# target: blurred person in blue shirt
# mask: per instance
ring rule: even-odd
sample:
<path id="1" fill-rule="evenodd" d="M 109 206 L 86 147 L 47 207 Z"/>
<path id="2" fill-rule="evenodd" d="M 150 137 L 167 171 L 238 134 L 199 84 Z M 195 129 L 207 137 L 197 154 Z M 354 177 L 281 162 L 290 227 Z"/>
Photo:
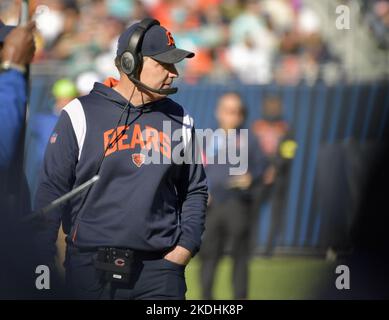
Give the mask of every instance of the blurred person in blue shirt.
<path id="1" fill-rule="evenodd" d="M 24 125 L 24 117 L 26 110 L 26 103 L 27 99 L 26 88 L 26 81 L 24 75 L 26 71 L 26 65 L 32 60 L 35 48 L 32 31 L 35 27 L 34 23 L 30 23 L 26 27 L 16 28 L 9 26 L 5 26 L 0 20 L 0 58 L 1 64 L 0 71 L 0 118 L 8 120 L 3 122 L 0 128 L 0 167 L 3 169 L 9 165 L 14 155 L 18 140 L 22 129 Z"/>
<path id="2" fill-rule="evenodd" d="M 25 125 L 24 121 L 26 112 L 27 92 L 26 66 L 31 62 L 35 51 L 33 33 L 35 22 L 29 22 L 26 26 L 18 27 L 5 26 L 0 20 L 0 57 L 1 67 L 0 78 L 0 118 L 2 122 L 0 129 L 0 234 L 0 253 L 2 260 L 0 267 L 0 298 L 29 298 L 36 297 L 37 291 L 35 287 L 35 274 L 34 251 L 30 245 L 31 233 L 29 226 L 18 224 L 18 219 L 30 211 L 29 194 L 27 183 L 23 171 L 22 161 L 23 155 L 23 137 Z"/>
<path id="3" fill-rule="evenodd" d="M 30 22 L 23 26 L 17 27 L 5 26 L 0 20 L 0 118 L 2 122 L 0 129 L 0 253 L 2 260 L 0 267 L 0 299 L 36 299 L 59 298 L 64 296 L 64 291 L 54 290 L 38 290 L 37 286 L 39 273 L 37 268 L 40 264 L 40 251 L 34 244 L 33 238 L 39 223 L 22 223 L 21 218 L 31 213 L 30 196 L 27 182 L 23 168 L 25 121 L 26 106 L 28 98 L 27 84 L 28 86 L 27 65 L 32 61 L 35 51 L 35 46 L 33 33 L 35 28 L 35 22 Z M 50 279 L 51 285 L 60 281 L 59 276 L 55 270 L 50 270 Z"/>
<path id="4" fill-rule="evenodd" d="M 0 129 L 0 207 L 4 218 L 14 219 L 19 215 L 29 212 L 29 196 L 28 189 L 23 172 L 22 164 L 23 154 L 23 137 L 25 125 L 24 121 L 26 112 L 27 92 L 26 88 L 27 82 L 25 77 L 26 69 L 26 65 L 31 62 L 35 49 L 33 34 L 35 26 L 34 22 L 30 22 L 26 26 L 15 28 L 11 26 L 6 26 L 0 21 L 0 107 L 0 118 L 2 122 Z"/>

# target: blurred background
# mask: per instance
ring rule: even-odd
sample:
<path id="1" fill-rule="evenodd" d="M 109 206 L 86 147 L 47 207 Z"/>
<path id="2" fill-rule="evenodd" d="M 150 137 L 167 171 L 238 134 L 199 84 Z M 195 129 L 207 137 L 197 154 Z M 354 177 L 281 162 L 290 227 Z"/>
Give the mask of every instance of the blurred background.
<path id="1" fill-rule="evenodd" d="M 178 93 L 172 97 L 193 115 L 197 128 L 218 128 L 215 112 L 219 99 L 225 92 L 233 91 L 239 94 L 247 110 L 244 127 L 250 129 L 258 143 L 256 147 L 272 162 L 275 154 L 287 160 L 288 169 L 277 175 L 277 166 L 271 166 L 260 182 L 252 201 L 255 213 L 248 222 L 251 227 L 248 299 L 307 299 L 319 296 L 336 281 L 335 267 L 356 251 L 353 231 L 368 189 L 372 170 L 380 158 L 388 131 L 389 105 L 389 1 L 385 0 L 189 0 L 31 0 L 30 13 L 37 23 L 36 43 L 37 51 L 31 69 L 31 89 L 26 148 L 25 168 L 33 199 L 44 150 L 61 108 L 75 97 L 89 93 L 95 81 L 102 81 L 109 76 L 119 76 L 114 64 L 117 39 L 122 31 L 132 23 L 147 16 L 155 17 L 173 34 L 177 47 L 194 51 L 197 57 L 179 64 Z M 232 268 L 228 244 L 215 276 L 214 299 L 233 299 Z M 201 299 L 200 261 L 197 257 L 187 268 L 188 284 L 188 298 Z M 0 0 L 0 18 L 8 25 L 18 24 L 21 0 Z M 348 29 L 338 29 L 336 22 L 340 15 L 335 12 L 340 5 L 348 7 Z M 375 233 L 375 226 L 381 225 L 382 212 L 373 218 L 375 223 L 368 235 Z M 386 239 L 372 244 L 384 247 Z M 281 182 L 276 178 L 282 175 Z"/>

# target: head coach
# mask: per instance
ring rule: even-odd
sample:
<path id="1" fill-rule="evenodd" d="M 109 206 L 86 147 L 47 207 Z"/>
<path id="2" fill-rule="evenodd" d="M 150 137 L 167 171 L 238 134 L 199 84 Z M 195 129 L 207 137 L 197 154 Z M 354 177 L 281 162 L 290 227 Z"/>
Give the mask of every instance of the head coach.
<path id="1" fill-rule="evenodd" d="M 195 54 L 175 47 L 173 36 L 155 20 L 147 18 L 129 27 L 119 38 L 115 63 L 120 73 L 120 80 L 109 78 L 103 83 L 95 83 L 93 90 L 87 95 L 73 100 L 63 110 L 46 149 L 44 163 L 36 198 L 36 207 L 40 208 L 97 174 L 101 177 L 88 191 L 48 216 L 46 228 L 37 235 L 48 261 L 55 255 L 55 243 L 61 221 L 67 234 L 67 248 L 65 266 L 67 283 L 76 299 L 184 299 L 186 290 L 184 273 L 186 265 L 199 249 L 204 226 L 205 214 L 208 192 L 203 165 L 194 159 L 180 163 L 173 161 L 173 149 L 184 140 L 184 147 L 195 144 L 193 120 L 183 107 L 166 96 L 178 91 L 173 86 L 173 80 L 179 76 L 174 64 L 191 57 Z M 152 151 L 160 156 L 164 163 L 145 163 L 145 151 Z M 172 132 L 181 130 L 183 138 L 176 142 L 164 128 L 164 123 L 169 123 Z"/>

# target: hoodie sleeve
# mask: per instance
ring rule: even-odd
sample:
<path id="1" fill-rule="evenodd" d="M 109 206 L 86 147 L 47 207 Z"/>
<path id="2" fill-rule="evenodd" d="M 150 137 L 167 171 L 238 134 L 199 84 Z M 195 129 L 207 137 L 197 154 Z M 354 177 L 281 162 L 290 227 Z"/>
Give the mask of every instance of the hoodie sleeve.
<path id="1" fill-rule="evenodd" d="M 78 146 L 76 136 L 74 132 L 70 118 L 67 112 L 62 111 L 59 119 L 54 129 L 46 149 L 35 200 L 35 209 L 40 210 L 54 200 L 68 192 L 72 189 L 75 179 L 75 170 L 78 159 Z M 66 213 L 66 205 L 50 211 L 47 216 L 47 223 L 44 228 L 37 233 L 38 244 L 44 257 L 48 259 L 52 259 L 56 253 L 56 249 L 55 245 L 61 221 L 62 215 Z"/>
<path id="2" fill-rule="evenodd" d="M 180 174 L 181 188 L 180 192 L 182 200 L 181 223 L 181 228 L 182 232 L 179 240 L 177 244 L 189 250 L 193 256 L 199 251 L 202 235 L 204 231 L 205 215 L 208 197 L 208 190 L 205 172 L 202 162 L 200 148 L 198 147 L 198 143 L 195 137 L 195 131 L 192 126 L 190 143 L 187 145 L 191 147 L 186 153 L 190 155 L 188 160 L 191 160 L 183 164 L 181 176 Z"/>

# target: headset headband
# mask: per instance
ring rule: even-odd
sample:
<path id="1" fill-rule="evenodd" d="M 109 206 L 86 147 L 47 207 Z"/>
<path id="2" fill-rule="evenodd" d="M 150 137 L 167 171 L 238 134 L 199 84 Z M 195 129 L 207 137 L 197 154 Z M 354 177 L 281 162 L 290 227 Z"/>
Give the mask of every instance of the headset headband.
<path id="1" fill-rule="evenodd" d="M 160 25 L 159 21 L 150 18 L 146 18 L 140 22 L 138 27 L 130 37 L 127 50 L 134 54 L 140 54 L 138 53 L 142 51 L 140 47 L 143 41 L 143 38 L 148 29 L 149 29 L 154 25 Z"/>

